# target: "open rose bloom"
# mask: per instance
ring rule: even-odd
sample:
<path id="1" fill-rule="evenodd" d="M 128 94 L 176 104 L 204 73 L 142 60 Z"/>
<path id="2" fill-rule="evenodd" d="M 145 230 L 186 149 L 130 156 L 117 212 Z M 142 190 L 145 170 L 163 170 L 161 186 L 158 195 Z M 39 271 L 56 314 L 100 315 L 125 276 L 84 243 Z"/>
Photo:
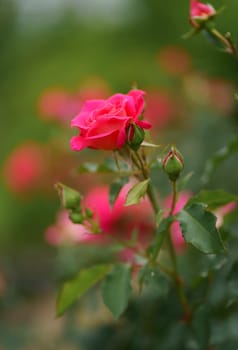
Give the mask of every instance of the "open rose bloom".
<path id="1" fill-rule="evenodd" d="M 208 4 L 195 0 L 191 0 L 190 5 L 190 21 L 192 25 L 193 26 L 197 28 L 201 22 L 206 21 L 210 18 L 214 16 L 216 13 L 216 11 L 212 5 Z"/>
<path id="2" fill-rule="evenodd" d="M 140 90 L 132 90 L 127 94 L 116 94 L 105 100 L 100 99 L 96 100 L 90 100 L 86 101 L 78 115 L 71 121 L 71 126 L 78 128 L 80 134 L 71 138 L 71 148 L 76 151 L 79 151 L 85 148 L 90 148 L 104 150 L 115 150 L 123 147 L 126 143 L 128 137 L 127 132 L 130 125 L 136 125 L 141 128 L 146 129 L 151 127 L 150 123 L 144 121 L 140 118 L 144 108 L 144 91 Z"/>

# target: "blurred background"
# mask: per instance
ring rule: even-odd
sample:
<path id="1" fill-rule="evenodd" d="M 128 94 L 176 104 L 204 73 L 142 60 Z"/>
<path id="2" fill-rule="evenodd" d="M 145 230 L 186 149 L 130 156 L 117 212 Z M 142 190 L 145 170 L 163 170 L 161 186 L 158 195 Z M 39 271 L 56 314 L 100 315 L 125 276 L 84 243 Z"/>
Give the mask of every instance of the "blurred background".
<path id="1" fill-rule="evenodd" d="M 0 0 L 0 129 L 1 137 L 0 160 L 1 164 L 0 199 L 0 349 L 78 349 L 78 337 L 83 335 L 76 332 L 69 335 L 71 318 L 56 319 L 54 313 L 56 293 L 60 281 L 82 263 L 70 252 L 62 251 L 46 242 L 45 231 L 54 222 L 60 205 L 54 186 L 57 181 L 82 187 L 85 193 L 97 180 L 84 174 L 79 180 L 73 169 L 83 161 L 94 157 L 89 150 L 77 155 L 69 149 L 69 141 L 74 132 L 70 128 L 70 121 L 85 100 L 91 98 L 105 98 L 116 92 L 126 93 L 134 86 L 147 91 L 145 116 L 154 124 L 152 132 L 153 140 L 164 145 L 175 141 L 185 157 L 185 172 L 196 171 L 188 188 L 196 193 L 202 185 L 200 178 L 207 158 L 230 141 L 238 132 L 238 108 L 234 97 L 238 86 L 237 59 L 217 50 L 201 35 L 185 40 L 181 37 L 190 30 L 188 18 L 188 1 L 128 0 Z M 207 188 L 222 188 L 237 193 L 237 156 L 233 156 L 219 168 Z M 238 5 L 236 1 L 226 1 L 227 8 L 217 19 L 217 26 L 222 32 L 229 31 L 238 40 L 237 17 Z M 158 189 L 162 196 L 167 194 L 162 179 L 157 181 Z M 223 5 L 224 1 L 214 0 L 213 5 L 217 8 Z M 111 317 L 107 313 L 99 319 Z M 80 320 L 77 330 L 82 329 Z"/>

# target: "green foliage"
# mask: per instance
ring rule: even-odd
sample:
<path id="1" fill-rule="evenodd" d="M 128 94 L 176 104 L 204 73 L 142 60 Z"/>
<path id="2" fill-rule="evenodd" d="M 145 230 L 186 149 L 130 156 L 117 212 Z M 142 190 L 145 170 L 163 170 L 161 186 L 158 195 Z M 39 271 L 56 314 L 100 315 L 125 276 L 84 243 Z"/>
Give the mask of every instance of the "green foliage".
<path id="1" fill-rule="evenodd" d="M 140 147 L 140 146 L 143 141 L 145 136 L 145 132 L 144 129 L 141 128 L 135 124 L 136 125 L 132 125 L 128 128 L 132 128 L 132 130 L 129 129 L 128 133 L 128 137 L 131 131 L 133 134 L 132 139 L 129 139 L 128 142 L 129 145 L 132 150 L 137 151 Z"/>
<path id="2" fill-rule="evenodd" d="M 191 206 L 187 207 L 179 213 L 177 217 L 181 227 L 185 241 L 191 244 L 198 249 L 207 254 L 211 254 L 220 253 L 224 252 L 224 246 L 221 240 L 219 233 L 216 228 L 216 218 L 211 212 L 207 211 L 203 204 L 192 204 Z"/>
<path id="3" fill-rule="evenodd" d="M 126 199 L 126 204 L 124 205 L 128 206 L 132 205 L 137 204 L 139 203 L 141 198 L 144 196 L 147 190 L 150 180 L 151 179 L 147 179 L 136 184 L 129 190 Z"/>
<path id="4" fill-rule="evenodd" d="M 169 289 L 169 283 L 168 279 L 160 270 L 159 266 L 155 265 L 155 266 L 146 265 L 140 270 L 139 275 L 139 279 L 140 289 L 142 290 L 143 286 L 144 286 L 149 289 L 149 292 L 151 292 L 158 297 L 159 296 L 163 297 L 167 296 Z"/>
<path id="5" fill-rule="evenodd" d="M 93 286 L 105 276 L 111 268 L 110 265 L 97 265 L 87 269 L 83 269 L 72 279 L 64 283 L 58 297 L 57 304 L 57 314 L 60 316 L 77 300 L 90 288 Z"/>
<path id="6" fill-rule="evenodd" d="M 238 197 L 221 189 L 217 189 L 219 190 L 204 190 L 202 191 L 197 195 L 190 199 L 187 205 L 188 206 L 193 203 L 205 203 L 211 211 L 217 208 L 225 205 L 231 202 L 236 201 L 238 200 Z"/>
<path id="7" fill-rule="evenodd" d="M 105 305 L 109 308 L 113 315 L 116 319 L 123 313 L 127 306 L 131 293 L 131 287 L 130 283 L 131 279 L 131 267 L 127 265 L 123 264 L 114 265 L 114 269 L 108 274 L 103 283 L 102 288 L 102 294 Z"/>
<path id="8" fill-rule="evenodd" d="M 81 194 L 77 191 L 61 183 L 57 183 L 55 186 L 59 194 L 63 207 L 69 210 L 77 210 L 80 208 L 81 200 Z"/>
<path id="9" fill-rule="evenodd" d="M 161 221 L 159 225 L 156 229 L 153 239 L 153 241 L 151 245 L 148 249 L 148 255 L 151 256 L 152 260 L 155 261 L 162 246 L 165 238 L 168 233 L 169 228 L 174 219 L 172 218 L 174 217 L 169 216 Z"/>
<path id="10" fill-rule="evenodd" d="M 196 339 L 199 345 L 199 349 L 207 349 L 209 344 L 209 340 L 211 332 L 210 327 L 210 320 L 209 322 L 210 317 L 209 310 L 209 306 L 206 304 L 200 304 L 195 310 L 193 314 L 192 324 L 192 328 Z"/>
<path id="11" fill-rule="evenodd" d="M 238 137 L 237 137 L 233 139 L 229 142 L 229 143 L 214 154 L 211 158 L 206 161 L 205 168 L 202 176 L 202 180 L 203 184 L 207 184 L 211 179 L 217 168 L 225 161 L 234 154 L 238 152 Z"/>

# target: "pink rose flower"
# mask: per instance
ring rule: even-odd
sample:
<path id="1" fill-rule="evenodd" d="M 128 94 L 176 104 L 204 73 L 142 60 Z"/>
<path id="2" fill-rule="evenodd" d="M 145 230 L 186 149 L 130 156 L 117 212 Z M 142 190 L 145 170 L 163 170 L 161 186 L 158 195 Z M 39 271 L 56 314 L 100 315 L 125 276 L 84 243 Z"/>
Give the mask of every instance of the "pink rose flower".
<path id="1" fill-rule="evenodd" d="M 127 140 L 127 130 L 130 124 L 135 124 L 140 127 L 146 129 L 151 127 L 150 123 L 140 120 L 140 117 L 144 107 L 144 98 L 145 92 L 141 90 L 132 90 L 127 94 L 116 94 L 105 100 L 92 100 L 86 101 L 80 112 L 71 122 L 71 126 L 79 129 L 80 133 L 78 136 L 74 136 L 71 140 L 71 148 L 76 151 L 79 151 L 87 147 L 96 149 L 107 150 L 114 150 L 123 147 Z"/>
<path id="2" fill-rule="evenodd" d="M 199 22 L 203 21 L 207 21 L 208 19 L 216 14 L 216 11 L 213 6 L 209 4 L 205 4 L 199 1 L 195 0 L 191 0 L 190 7 L 190 21 L 193 27 L 199 27 Z"/>

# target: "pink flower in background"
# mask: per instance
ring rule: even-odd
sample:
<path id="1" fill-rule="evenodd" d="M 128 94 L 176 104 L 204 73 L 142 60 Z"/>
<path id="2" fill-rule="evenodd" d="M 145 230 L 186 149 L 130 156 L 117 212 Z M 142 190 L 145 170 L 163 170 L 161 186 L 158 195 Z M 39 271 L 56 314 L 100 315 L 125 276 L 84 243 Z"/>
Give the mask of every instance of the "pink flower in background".
<path id="1" fill-rule="evenodd" d="M 158 57 L 158 62 L 161 68 L 166 72 L 172 75 L 178 76 L 182 76 L 190 71 L 192 66 L 192 62 L 191 57 L 186 50 L 181 47 L 177 46 L 166 46 L 160 50 L 157 57 Z"/>
<path id="2" fill-rule="evenodd" d="M 29 142 L 24 144 L 17 147 L 9 156 L 5 163 L 4 168 L 4 178 L 7 185 L 10 190 L 15 193 L 23 193 L 40 187 L 46 170 L 45 158 L 45 154 L 44 150 L 41 146 L 33 142 Z"/>
<path id="3" fill-rule="evenodd" d="M 90 228 L 85 225 L 72 223 L 68 216 L 68 212 L 62 209 L 58 214 L 55 224 L 49 227 L 45 232 L 45 238 L 48 243 L 52 245 L 72 244 L 85 243 L 93 243 L 101 241 L 102 237 L 100 235 L 96 235 L 90 232 Z"/>
<path id="4" fill-rule="evenodd" d="M 151 241 L 154 232 L 153 213 L 152 208 L 148 200 L 144 199 L 140 204 L 127 207 L 124 206 L 127 193 L 132 184 L 127 184 L 122 189 L 113 207 L 109 205 L 109 189 L 106 185 L 93 188 L 85 197 L 82 204 L 84 208 L 89 208 L 93 213 L 93 219 L 98 222 L 102 232 L 96 235 L 90 232 L 90 223 L 85 221 L 83 225 L 78 224 L 74 224 L 69 220 L 67 211 L 61 211 L 58 216 L 55 224 L 49 227 L 45 233 L 45 239 L 49 244 L 58 245 L 70 243 L 75 244 L 87 243 L 92 244 L 97 243 L 112 244 L 118 241 L 130 240 L 135 230 L 137 231 L 137 238 L 133 247 L 121 250 L 118 256 L 119 260 L 134 262 L 135 258 L 137 252 L 146 248 Z"/>
<path id="5" fill-rule="evenodd" d="M 214 211 L 214 215 L 217 217 L 216 226 L 218 228 L 222 226 L 224 221 L 224 217 L 230 213 L 236 208 L 237 204 L 236 202 L 232 202 L 218 208 Z"/>
<path id="6" fill-rule="evenodd" d="M 144 114 L 145 118 L 149 121 L 150 121 L 153 126 L 154 129 L 162 128 L 163 127 L 169 123 L 172 119 L 174 112 L 175 108 L 174 103 L 171 96 L 166 92 L 161 90 L 162 91 L 152 91 L 147 94 L 146 99 L 146 108 Z"/>
<path id="7" fill-rule="evenodd" d="M 77 112 L 78 112 L 82 105 L 79 98 L 75 96 L 71 95 L 66 91 L 58 89 L 54 89 L 45 91 L 38 101 L 38 108 L 41 115 L 46 119 L 50 120 L 54 120 L 65 123 L 68 123 Z"/>
<path id="8" fill-rule="evenodd" d="M 209 4 L 205 4 L 202 2 L 195 0 L 191 0 L 190 5 L 190 21 L 193 27 L 199 27 L 199 23 L 197 22 L 205 21 L 216 14 L 216 11 L 213 6 Z"/>
<path id="9" fill-rule="evenodd" d="M 87 147 L 96 149 L 107 150 L 114 150 L 122 147 L 125 145 L 127 138 L 127 129 L 130 124 L 135 124 L 142 128 L 147 129 L 151 126 L 148 122 L 140 120 L 141 115 L 144 107 L 144 98 L 145 92 L 141 90 L 132 90 L 127 94 L 116 94 L 105 100 L 92 100 L 86 101 L 80 112 L 71 122 L 71 126 L 79 129 L 80 133 L 78 136 L 74 136 L 71 140 L 71 148 L 76 151 L 79 151 Z"/>

